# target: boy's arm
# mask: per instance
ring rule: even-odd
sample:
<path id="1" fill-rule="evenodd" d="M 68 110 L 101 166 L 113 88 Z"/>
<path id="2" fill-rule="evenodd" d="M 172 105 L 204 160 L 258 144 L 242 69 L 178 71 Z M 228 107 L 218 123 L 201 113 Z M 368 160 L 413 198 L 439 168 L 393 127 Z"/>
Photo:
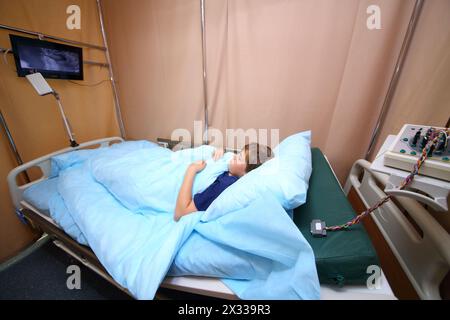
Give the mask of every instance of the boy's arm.
<path id="1" fill-rule="evenodd" d="M 189 213 L 193 212 L 198 211 L 192 198 L 192 188 L 195 176 L 199 172 L 206 166 L 206 161 L 198 161 L 193 163 L 189 166 L 187 170 L 181 187 L 178 196 L 175 211 L 174 220 L 177 221 L 183 216 Z"/>

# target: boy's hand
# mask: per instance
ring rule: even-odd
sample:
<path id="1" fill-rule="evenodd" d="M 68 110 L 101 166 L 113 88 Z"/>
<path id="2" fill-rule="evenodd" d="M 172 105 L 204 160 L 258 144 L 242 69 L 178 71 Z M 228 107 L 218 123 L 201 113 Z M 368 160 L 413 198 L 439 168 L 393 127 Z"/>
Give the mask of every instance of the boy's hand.
<path id="1" fill-rule="evenodd" d="M 213 154 L 213 160 L 216 161 L 221 158 L 224 154 L 224 150 L 222 149 L 215 149 L 214 153 Z"/>
<path id="2" fill-rule="evenodd" d="M 206 166 L 206 162 L 202 160 L 198 160 L 200 161 L 192 162 L 194 163 L 190 164 L 189 169 L 195 171 L 193 172 L 197 173 L 203 170 Z"/>

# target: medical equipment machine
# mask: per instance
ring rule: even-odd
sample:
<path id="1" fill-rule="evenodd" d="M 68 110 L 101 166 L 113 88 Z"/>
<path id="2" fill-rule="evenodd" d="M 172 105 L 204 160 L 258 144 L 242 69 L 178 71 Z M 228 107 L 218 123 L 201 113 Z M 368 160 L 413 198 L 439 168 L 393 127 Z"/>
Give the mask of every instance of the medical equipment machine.
<path id="1" fill-rule="evenodd" d="M 386 152 L 384 156 L 384 164 L 387 166 L 404 170 L 409 170 L 419 158 L 422 150 L 433 137 L 437 135 L 437 142 L 428 149 L 427 158 L 428 158 L 419 171 L 420 174 L 433 177 L 441 180 L 450 181 L 450 155 L 449 142 L 450 138 L 444 128 L 418 125 L 405 124 L 390 147 Z"/>
<path id="2" fill-rule="evenodd" d="M 54 90 L 52 89 L 44 78 L 40 73 L 30 74 L 25 76 L 40 96 L 43 96 L 48 94 L 52 94 L 55 98 L 57 102 L 63 121 L 65 128 L 70 140 L 70 146 L 75 147 L 79 145 L 75 140 L 69 121 L 66 116 L 63 108 L 59 94 Z"/>

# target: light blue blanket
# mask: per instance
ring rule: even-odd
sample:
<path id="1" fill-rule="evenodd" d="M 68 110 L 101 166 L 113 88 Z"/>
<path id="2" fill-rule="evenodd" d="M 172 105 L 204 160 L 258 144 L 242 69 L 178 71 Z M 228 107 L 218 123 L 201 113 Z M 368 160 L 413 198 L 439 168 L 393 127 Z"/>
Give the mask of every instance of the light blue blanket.
<path id="1" fill-rule="evenodd" d="M 59 175 L 57 190 L 59 194 L 55 195 L 50 202 L 50 211 L 53 218 L 78 241 L 89 245 L 112 277 L 138 299 L 152 299 L 166 274 L 177 275 L 192 274 L 218 277 L 242 299 L 318 299 L 320 295 L 314 256 L 311 248 L 278 201 L 268 193 L 240 209 L 228 212 L 213 220 L 201 221 L 204 212 L 198 212 L 184 216 L 178 223 L 173 221 L 173 212 L 176 198 L 187 166 L 194 160 L 205 159 L 208 166 L 195 178 L 193 194 L 203 190 L 225 170 L 230 154 L 216 162 L 211 159 L 212 148 L 207 146 L 174 152 L 149 143 L 137 142 L 127 142 L 112 147 L 85 152 L 80 156 L 78 151 L 54 158 L 53 175 Z"/>

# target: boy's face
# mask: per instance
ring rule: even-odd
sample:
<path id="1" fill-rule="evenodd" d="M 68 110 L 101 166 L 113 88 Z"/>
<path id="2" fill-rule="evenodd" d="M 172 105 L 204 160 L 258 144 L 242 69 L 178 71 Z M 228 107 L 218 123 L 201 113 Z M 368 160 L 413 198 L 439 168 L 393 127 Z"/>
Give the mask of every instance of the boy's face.
<path id="1" fill-rule="evenodd" d="M 231 160 L 230 161 L 228 165 L 229 172 L 234 176 L 240 177 L 246 174 L 246 165 L 245 156 L 245 152 L 244 150 L 239 153 L 240 154 L 235 154 Z"/>

